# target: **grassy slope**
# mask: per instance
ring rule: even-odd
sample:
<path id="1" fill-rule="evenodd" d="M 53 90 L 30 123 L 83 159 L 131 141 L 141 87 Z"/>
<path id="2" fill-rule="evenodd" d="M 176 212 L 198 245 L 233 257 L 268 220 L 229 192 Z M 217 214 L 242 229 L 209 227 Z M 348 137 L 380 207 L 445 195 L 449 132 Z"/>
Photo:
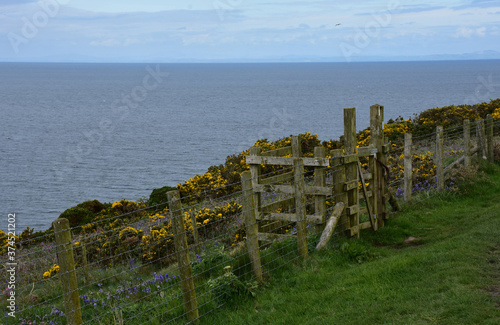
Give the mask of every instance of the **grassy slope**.
<path id="1" fill-rule="evenodd" d="M 498 170 L 496 175 L 489 175 L 496 185 L 480 184 L 469 191 L 469 195 L 460 197 L 444 194 L 445 197 L 427 199 L 392 217 L 384 228 L 375 233 L 363 231 L 361 240 L 357 243 L 369 251 L 381 255 L 378 259 L 360 264 L 351 262 L 338 248 L 338 243 L 322 252 L 313 254 L 309 261 L 288 267 L 257 293 L 257 298 L 235 305 L 228 305 L 202 318 L 200 324 L 500 324 L 500 298 L 490 291 L 500 291 L 500 176 Z M 404 240 L 411 236 L 419 238 L 410 244 L 405 244 Z"/>

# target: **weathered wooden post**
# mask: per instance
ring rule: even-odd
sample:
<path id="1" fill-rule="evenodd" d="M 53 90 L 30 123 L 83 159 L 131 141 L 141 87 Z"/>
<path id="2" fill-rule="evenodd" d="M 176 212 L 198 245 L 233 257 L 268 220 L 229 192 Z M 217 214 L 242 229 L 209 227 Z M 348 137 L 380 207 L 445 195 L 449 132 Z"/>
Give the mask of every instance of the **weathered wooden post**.
<path id="1" fill-rule="evenodd" d="M 63 291 L 63 295 L 67 324 L 78 325 L 83 323 L 77 281 L 73 251 L 73 246 L 71 238 L 71 234 L 68 220 L 64 218 L 59 218 L 54 221 L 53 224 L 56 242 L 56 249 L 58 261 L 60 269 L 59 275 L 60 275 Z"/>
<path id="2" fill-rule="evenodd" d="M 444 190 L 444 166 L 443 137 L 443 126 L 437 126 L 436 131 L 436 172 L 437 190 L 440 191 Z"/>
<path id="3" fill-rule="evenodd" d="M 483 119 L 479 119 L 477 120 L 476 121 L 476 131 L 478 142 L 479 151 L 478 154 L 480 159 L 485 159 L 486 157 L 486 143 L 485 138 L 484 121 Z"/>
<path id="4" fill-rule="evenodd" d="M 331 150 L 332 166 L 335 168 L 333 177 L 334 187 L 334 193 L 335 203 L 343 202 L 346 206 L 348 201 L 346 192 L 344 189 L 346 182 L 345 166 L 342 165 L 342 161 L 343 151 L 342 149 Z M 339 225 L 339 230 L 342 232 L 346 232 L 349 228 L 349 217 L 345 213 L 340 216 Z"/>
<path id="5" fill-rule="evenodd" d="M 356 149 L 357 145 L 356 134 L 356 119 L 355 108 L 344 108 L 344 147 L 345 155 L 344 159 L 346 180 L 347 203 L 346 212 L 349 217 L 349 221 L 348 226 L 350 230 L 350 236 L 357 235 L 359 238 L 359 212 L 358 189 L 358 178 L 357 163 L 358 161 Z"/>
<path id="6" fill-rule="evenodd" d="M 384 138 L 383 127 L 383 117 L 384 107 L 380 105 L 374 105 L 370 107 L 370 145 L 377 149 L 377 153 L 373 158 L 369 158 L 373 161 L 372 184 L 373 183 L 372 191 L 373 199 L 373 213 L 376 219 L 377 228 L 380 228 L 384 226 L 385 209 L 385 199 L 384 201 L 385 187 L 384 169 L 383 165 L 386 165 L 385 156 L 383 153 Z"/>
<path id="7" fill-rule="evenodd" d="M 493 136 L 494 132 L 493 123 L 493 118 L 491 114 L 488 114 L 486 118 L 485 125 L 486 123 L 485 129 L 486 127 L 486 139 L 487 155 L 486 155 L 488 162 L 493 163 L 494 163 L 494 153 Z"/>
<path id="8" fill-rule="evenodd" d="M 471 163 L 471 151 L 470 130 L 470 123 L 469 119 L 467 119 L 463 121 L 464 142 L 464 163 L 465 167 L 469 167 Z"/>
<path id="9" fill-rule="evenodd" d="M 326 223 L 326 196 L 320 195 L 315 195 L 315 214 L 321 216 L 321 224 L 317 224 L 315 228 L 317 233 L 321 233 Z M 314 186 L 324 187 L 326 185 L 325 180 L 325 167 L 315 167 L 314 176 Z M 314 152 L 314 157 L 319 158 L 326 158 L 326 147 L 315 147 Z"/>
<path id="10" fill-rule="evenodd" d="M 408 202 L 411 198 L 412 192 L 412 133 L 405 133 L 404 138 L 404 195 L 404 200 Z"/>
<path id="11" fill-rule="evenodd" d="M 304 170 L 303 160 L 300 158 L 294 158 L 294 184 L 295 206 L 295 212 L 297 219 L 296 225 L 297 231 L 298 249 L 299 253 L 304 259 L 308 259 L 307 234 L 306 211 L 305 189 Z"/>
<path id="12" fill-rule="evenodd" d="M 172 226 L 174 234 L 174 243 L 177 255 L 178 265 L 180 270 L 181 282 L 181 287 L 183 292 L 184 306 L 187 317 L 189 321 L 194 321 L 199 318 L 195 289 L 187 241 L 187 237 L 184 225 L 184 216 L 181 209 L 180 195 L 178 189 L 167 193 L 168 202 L 172 218 Z"/>
<path id="13" fill-rule="evenodd" d="M 307 234 L 306 205 L 305 192 L 304 167 L 303 160 L 299 158 L 302 154 L 301 149 L 301 142 L 299 136 L 292 136 L 291 140 L 292 156 L 295 158 L 293 167 L 294 173 L 294 185 L 295 207 L 295 213 L 297 217 L 297 222 L 296 222 L 298 246 L 299 253 L 304 259 L 308 259 Z"/>
<path id="14" fill-rule="evenodd" d="M 243 203 L 243 212 L 246 230 L 246 240 L 247 248 L 251 263 L 253 273 L 257 281 L 262 281 L 262 272 L 260 254 L 258 239 L 258 227 L 255 215 L 254 197 L 252 188 L 251 173 L 250 171 L 246 171 L 241 174 L 243 195 L 244 199 Z"/>

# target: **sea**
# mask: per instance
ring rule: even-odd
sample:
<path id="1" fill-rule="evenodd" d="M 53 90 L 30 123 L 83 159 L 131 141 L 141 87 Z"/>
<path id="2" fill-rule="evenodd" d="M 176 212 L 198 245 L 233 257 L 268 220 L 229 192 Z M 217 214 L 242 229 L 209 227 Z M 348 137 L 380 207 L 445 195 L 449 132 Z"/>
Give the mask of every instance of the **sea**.
<path id="1" fill-rule="evenodd" d="M 356 107 L 358 131 L 369 125 L 369 106 L 376 104 L 385 106 L 385 121 L 399 117 L 410 118 L 424 110 L 440 106 L 479 103 L 500 97 L 500 60 L 475 61 L 383 62 L 347 63 L 220 63 L 186 64 L 0 63 L 0 194 L 1 202 L 0 229 L 7 231 L 9 214 L 15 214 L 16 231 L 20 232 L 28 226 L 36 230 L 45 230 L 65 210 L 83 201 L 96 199 L 102 202 L 147 198 L 153 189 L 168 185 L 173 186 L 207 170 L 209 166 L 223 164 L 228 155 L 236 154 L 248 148 L 259 139 L 276 140 L 283 137 L 308 132 L 318 135 L 321 140 L 338 139 L 343 133 L 343 108 Z"/>

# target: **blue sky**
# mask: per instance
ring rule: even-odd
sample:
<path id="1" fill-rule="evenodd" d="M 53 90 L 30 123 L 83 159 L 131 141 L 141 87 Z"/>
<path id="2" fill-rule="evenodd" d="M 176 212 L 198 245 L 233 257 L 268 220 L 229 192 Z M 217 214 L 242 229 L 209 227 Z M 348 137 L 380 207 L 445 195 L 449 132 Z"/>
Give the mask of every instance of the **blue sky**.
<path id="1" fill-rule="evenodd" d="M 432 55 L 451 55 L 491 51 L 500 52 L 500 1 L 484 0 L 421 1 L 373 0 L 369 1 L 237 0 L 187 0 L 183 1 L 133 0 L 0 0 L 0 61 L 92 61 L 115 62 L 237 61 L 244 60 L 269 61 L 290 60 L 323 60 L 346 61 L 420 57 Z"/>

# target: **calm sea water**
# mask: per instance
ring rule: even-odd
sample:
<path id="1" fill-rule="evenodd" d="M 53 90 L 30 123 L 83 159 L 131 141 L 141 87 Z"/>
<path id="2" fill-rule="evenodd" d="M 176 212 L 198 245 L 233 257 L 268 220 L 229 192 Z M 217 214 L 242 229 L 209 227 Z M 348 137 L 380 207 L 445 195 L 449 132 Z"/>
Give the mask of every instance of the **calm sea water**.
<path id="1" fill-rule="evenodd" d="M 125 199 L 134 200 L 149 195 L 153 189 L 167 185 L 173 186 L 207 170 L 209 166 L 223 163 L 226 156 L 243 151 L 260 138 L 274 139 L 308 131 L 318 134 L 321 140 L 336 139 L 343 133 L 343 107 L 357 107 L 358 130 L 369 125 L 369 105 L 380 104 L 385 106 L 385 118 L 407 117 L 431 107 L 486 101 L 500 97 L 500 61 L 457 61 L 451 62 L 264 64 L 31 64 L 0 63 L 0 150 L 1 204 L 0 229 L 7 229 L 7 213 L 16 213 L 18 231 L 28 226 L 43 230 L 66 209 L 85 200 L 97 199 L 103 202 Z"/>

